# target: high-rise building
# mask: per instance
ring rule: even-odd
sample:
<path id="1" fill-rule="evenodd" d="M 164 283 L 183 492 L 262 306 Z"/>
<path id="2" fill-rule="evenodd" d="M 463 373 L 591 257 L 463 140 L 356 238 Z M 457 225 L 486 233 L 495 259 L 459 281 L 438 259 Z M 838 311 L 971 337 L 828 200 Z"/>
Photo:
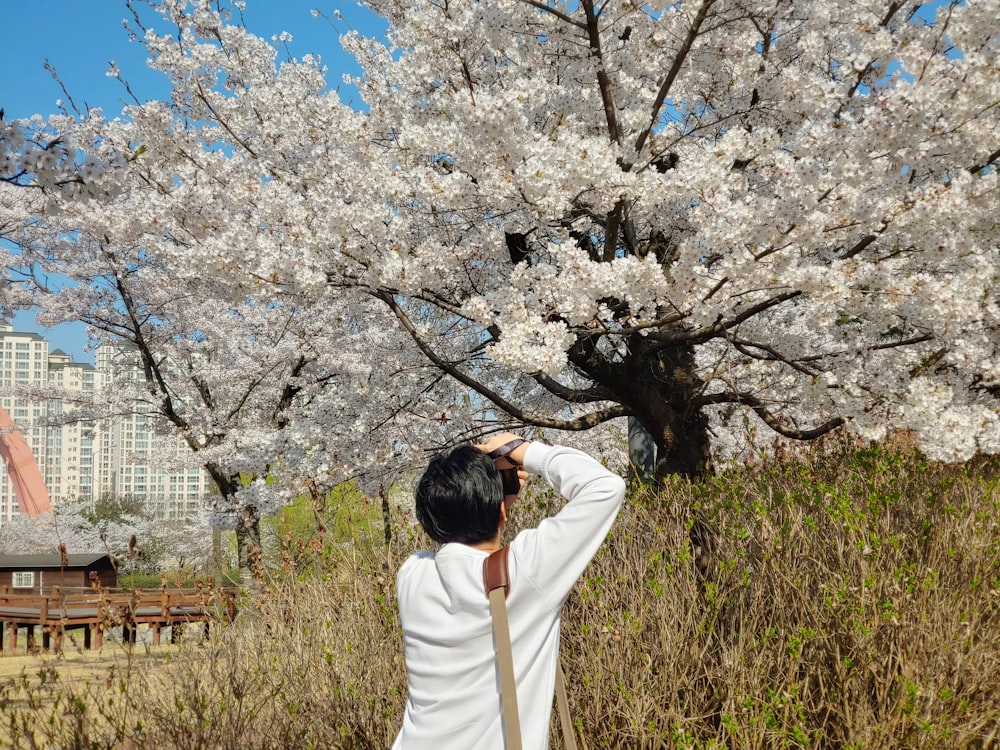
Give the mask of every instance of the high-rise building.
<path id="1" fill-rule="evenodd" d="M 67 398 L 50 398 L 42 408 L 47 408 L 46 451 L 44 464 L 40 462 L 50 495 L 50 502 L 69 497 L 97 498 L 104 490 L 96 473 L 95 458 L 95 445 L 99 446 L 103 436 L 96 429 L 93 421 L 80 421 L 73 418 L 73 394 L 78 393 L 85 399 L 93 392 L 97 383 L 97 371 L 88 363 L 75 363 L 63 350 L 55 349 L 48 356 L 48 385 L 65 390 Z"/>
<path id="2" fill-rule="evenodd" d="M 128 413 L 103 422 L 99 429 L 101 433 L 99 479 L 105 490 L 121 498 L 126 496 L 144 500 L 147 506 L 162 517 L 170 519 L 187 517 L 200 508 L 213 487 L 207 472 L 182 458 L 190 455 L 190 450 L 177 435 L 159 430 L 147 404 L 137 403 Z M 144 375 L 134 351 L 125 345 L 102 345 L 96 352 L 97 371 L 105 385 L 124 375 L 127 380 L 142 380 Z M 163 469 L 163 463 L 189 463 L 188 469 Z M 172 457 L 181 457 L 181 461 L 164 461 Z"/>
<path id="3" fill-rule="evenodd" d="M 127 377 L 142 378 L 142 369 L 124 346 L 102 346 L 97 353 L 97 366 L 72 361 L 69 355 L 58 349 L 49 351 L 49 342 L 39 334 L 13 331 L 9 323 L 0 320 L 0 388 L 22 386 L 35 391 L 38 395 L 0 393 L 0 404 L 13 419 L 31 449 L 48 489 L 50 504 L 77 497 L 95 500 L 103 496 L 129 497 L 141 501 L 164 519 L 187 517 L 199 509 L 212 490 L 211 480 L 195 461 L 184 461 L 189 449 L 176 436 L 155 430 L 154 420 L 146 405 L 137 403 L 127 414 L 99 420 L 83 420 L 73 416 L 77 392 L 81 402 L 125 372 Z M 19 511 L 17 496 L 6 470 L 0 473 L 0 525 Z M 189 468 L 164 469 L 156 459 L 169 455 L 179 456 Z"/>
<path id="4" fill-rule="evenodd" d="M 9 324 L 0 321 L 0 389 L 14 386 L 41 387 L 48 382 L 48 342 L 36 333 L 14 332 Z M 13 397 L 5 390 L 0 398 L 0 404 L 19 427 L 44 477 L 47 460 L 47 433 L 43 424 L 48 415 L 47 402 L 21 396 Z M 0 522 L 19 512 L 17 497 L 6 471 L 0 474 Z"/>

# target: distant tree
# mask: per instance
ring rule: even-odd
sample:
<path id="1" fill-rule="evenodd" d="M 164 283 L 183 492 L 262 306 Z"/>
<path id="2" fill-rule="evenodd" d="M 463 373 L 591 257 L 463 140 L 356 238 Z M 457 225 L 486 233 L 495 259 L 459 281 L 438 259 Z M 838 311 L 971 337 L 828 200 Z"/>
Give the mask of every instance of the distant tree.
<path id="1" fill-rule="evenodd" d="M 101 540 L 99 532 L 91 525 L 83 522 L 82 516 L 72 519 L 51 513 L 36 517 L 18 514 L 0 524 L 0 549 L 9 554 L 58 554 L 60 544 L 65 544 L 68 553 L 86 553 L 107 551 L 107 545 Z"/>
<path id="2" fill-rule="evenodd" d="M 111 555 L 122 573 L 126 570 L 145 573 L 157 572 L 183 565 L 205 567 L 210 553 L 211 532 L 205 518 L 166 519 L 153 512 L 143 500 L 132 497 L 123 498 L 106 495 L 96 500 L 85 498 L 73 498 L 57 503 L 51 511 L 38 517 L 16 515 L 0 527 L 0 548 L 9 553 L 33 554 L 44 553 L 55 554 L 62 547 L 70 554 L 104 552 Z"/>
<path id="3" fill-rule="evenodd" d="M 77 500 L 75 504 L 80 510 L 81 516 L 93 525 L 98 525 L 103 522 L 120 523 L 130 517 L 135 517 L 144 512 L 145 500 L 132 495 L 121 496 L 109 493 L 105 493 L 92 502 L 88 500 Z"/>

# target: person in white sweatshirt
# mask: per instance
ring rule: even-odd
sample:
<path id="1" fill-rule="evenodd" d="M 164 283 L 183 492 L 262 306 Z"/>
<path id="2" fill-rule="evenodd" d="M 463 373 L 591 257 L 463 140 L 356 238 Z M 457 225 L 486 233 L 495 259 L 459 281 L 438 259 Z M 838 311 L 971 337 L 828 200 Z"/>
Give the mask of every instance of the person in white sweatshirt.
<path id="1" fill-rule="evenodd" d="M 530 474 L 539 475 L 568 500 L 560 511 L 534 528 L 520 532 L 510 544 L 509 567 L 511 582 L 507 602 L 523 747 L 527 750 L 547 750 L 559 645 L 560 615 L 567 596 L 608 533 L 622 505 L 626 483 L 588 455 L 574 449 L 528 441 L 506 432 L 479 446 L 463 446 L 432 459 L 416 490 L 416 516 L 429 536 L 441 545 L 437 552 L 418 551 L 402 565 L 397 576 L 398 605 L 401 618 L 409 691 L 402 724 L 392 750 L 503 750 L 505 742 L 491 615 L 483 583 L 483 560 L 501 546 L 501 533 L 521 483 Z"/>

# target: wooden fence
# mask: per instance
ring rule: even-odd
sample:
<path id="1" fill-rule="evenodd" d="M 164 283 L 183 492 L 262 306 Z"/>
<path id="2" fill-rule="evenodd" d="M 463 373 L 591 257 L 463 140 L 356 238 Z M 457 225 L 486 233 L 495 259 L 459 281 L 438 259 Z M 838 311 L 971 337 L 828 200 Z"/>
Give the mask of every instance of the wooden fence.
<path id="1" fill-rule="evenodd" d="M 134 643 L 138 626 L 145 623 L 152 630 L 153 645 L 159 645 L 162 628 L 171 627 L 171 636 L 176 637 L 179 625 L 196 622 L 208 623 L 213 620 L 231 620 L 236 614 L 236 589 L 208 587 L 122 590 L 118 589 L 53 587 L 40 593 L 20 593 L 5 586 L 0 586 L 0 654 L 4 653 L 5 637 L 8 653 L 16 653 L 19 628 L 28 628 L 26 647 L 30 653 L 39 650 L 34 631 L 37 626 L 42 629 L 42 649 L 62 652 L 64 632 L 74 629 L 84 629 L 84 648 L 101 649 L 104 633 L 116 627 L 123 628 L 123 638 Z"/>

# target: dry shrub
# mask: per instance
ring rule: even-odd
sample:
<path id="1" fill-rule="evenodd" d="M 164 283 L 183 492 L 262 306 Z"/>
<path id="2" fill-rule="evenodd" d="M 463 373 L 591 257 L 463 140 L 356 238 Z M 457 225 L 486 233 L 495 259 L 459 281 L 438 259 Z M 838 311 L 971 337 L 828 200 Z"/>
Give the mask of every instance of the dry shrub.
<path id="1" fill-rule="evenodd" d="M 0 730 L 0 748 L 70 748 L 220 750 L 255 748 L 388 748 L 397 730 L 407 689 L 394 596 L 394 573 L 403 553 L 383 550 L 361 557 L 341 548 L 324 574 L 299 580 L 290 577 L 276 578 L 256 592 L 245 594 L 235 623 L 212 625 L 207 639 L 189 638 L 165 654 L 138 645 L 97 668 L 88 680 L 62 675 L 58 659 L 45 659 L 39 671 L 29 670 L 0 686 L 0 702 L 8 743 Z"/>
<path id="2" fill-rule="evenodd" d="M 562 654 L 576 720 L 588 748 L 995 748 L 1000 731 L 1000 489 L 995 462 L 948 468 L 927 463 L 910 449 L 832 445 L 804 460 L 726 474 L 704 483 L 672 482 L 660 492 L 632 491 L 620 520 L 572 595 L 564 613 Z M 210 640 L 175 650 L 168 661 L 147 669 L 141 647 L 122 665 L 85 683 L 57 680 L 58 663 L 43 683 L 0 692 L 13 748 L 387 748 L 399 727 L 406 688 L 393 581 L 396 568 L 421 541 L 401 522 L 392 546 L 326 544 L 320 574 L 275 576 L 261 591 L 246 596 L 234 625 L 214 628 Z M 517 521 L 529 526 L 559 505 L 548 493 L 521 500 Z M 708 571 L 695 564 L 692 531 L 707 548 Z"/>
<path id="3" fill-rule="evenodd" d="M 913 451 L 881 448 L 839 451 L 835 447 L 804 462 L 773 465 L 759 472 L 732 473 L 699 486 L 676 481 L 657 496 L 632 496 L 618 525 L 581 582 L 564 618 L 563 649 L 584 734 L 591 748 L 717 747 L 722 748 L 997 748 L 1000 725 L 1000 490 L 992 464 L 949 469 L 928 464 Z M 690 531 L 695 522 L 711 527 L 710 572 L 702 578 L 692 558 Z"/>
<path id="4" fill-rule="evenodd" d="M 384 560 L 372 567 L 370 559 L 344 565 L 322 577 L 273 581 L 259 592 L 245 598 L 237 622 L 206 647 L 175 660 L 170 668 L 157 672 L 153 698 L 145 697 L 147 725 L 142 732 L 128 735 L 135 748 L 373 748 L 391 745 L 406 689 L 405 671 L 398 645 L 399 629 L 392 593 L 392 577 Z"/>

